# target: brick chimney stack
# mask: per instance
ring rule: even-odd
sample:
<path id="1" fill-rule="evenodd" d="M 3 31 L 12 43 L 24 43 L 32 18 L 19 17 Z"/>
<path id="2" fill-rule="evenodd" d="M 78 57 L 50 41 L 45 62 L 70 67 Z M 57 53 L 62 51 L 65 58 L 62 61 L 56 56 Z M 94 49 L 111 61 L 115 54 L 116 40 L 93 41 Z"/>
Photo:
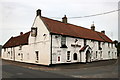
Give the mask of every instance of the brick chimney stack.
<path id="1" fill-rule="evenodd" d="M 62 19 L 63 24 L 64 23 L 67 23 L 67 19 L 66 14 Z"/>
<path id="2" fill-rule="evenodd" d="M 36 12 L 36 16 L 41 16 L 41 10 L 39 8 Z"/>

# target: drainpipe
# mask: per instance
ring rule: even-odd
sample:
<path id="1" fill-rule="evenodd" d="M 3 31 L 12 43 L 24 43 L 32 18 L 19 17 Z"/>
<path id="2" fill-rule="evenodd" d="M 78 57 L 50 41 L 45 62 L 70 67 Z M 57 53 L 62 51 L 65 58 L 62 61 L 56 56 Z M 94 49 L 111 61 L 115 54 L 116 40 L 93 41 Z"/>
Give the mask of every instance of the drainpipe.
<path id="1" fill-rule="evenodd" d="M 52 33 L 51 35 L 51 52 L 50 57 L 51 55 L 50 60 L 50 66 L 52 63 Z"/>
<path id="2" fill-rule="evenodd" d="M 14 58 L 14 62 L 15 60 L 15 50 L 13 46 Z"/>

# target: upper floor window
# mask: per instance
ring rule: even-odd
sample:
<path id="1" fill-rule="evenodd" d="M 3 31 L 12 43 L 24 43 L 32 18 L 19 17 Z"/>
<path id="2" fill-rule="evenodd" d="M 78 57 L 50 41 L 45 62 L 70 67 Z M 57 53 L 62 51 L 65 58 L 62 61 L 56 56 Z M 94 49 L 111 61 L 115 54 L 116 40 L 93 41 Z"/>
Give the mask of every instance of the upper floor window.
<path id="1" fill-rule="evenodd" d="M 67 48 L 66 43 L 66 38 L 67 37 L 63 36 L 61 38 L 61 48 Z"/>
<path id="2" fill-rule="evenodd" d="M 19 50 L 22 50 L 22 45 L 20 45 L 19 48 Z"/>
<path id="3" fill-rule="evenodd" d="M 66 37 L 62 36 L 61 39 L 61 45 L 65 45 L 66 43 Z"/>
<path id="4" fill-rule="evenodd" d="M 6 50 L 6 48 L 4 48 L 4 53 Z"/>
<path id="5" fill-rule="evenodd" d="M 31 36 L 36 37 L 37 35 L 37 28 L 33 27 L 31 29 Z"/>
<path id="6" fill-rule="evenodd" d="M 85 38 L 84 41 L 84 46 L 85 46 L 87 42 Z"/>
<path id="7" fill-rule="evenodd" d="M 110 43 L 108 43 L 108 47 L 110 47 Z"/>
<path id="8" fill-rule="evenodd" d="M 113 43 L 111 43 L 111 47 L 113 48 Z"/>
<path id="9" fill-rule="evenodd" d="M 101 46 L 101 42 L 98 42 L 98 49 L 101 50 L 102 50 Z"/>
<path id="10" fill-rule="evenodd" d="M 106 43 L 104 42 L 101 44 L 104 45 Z"/>
<path id="11" fill-rule="evenodd" d="M 94 40 L 92 40 L 90 41 L 94 43 Z"/>
<path id="12" fill-rule="evenodd" d="M 8 54 L 10 54 L 10 51 L 8 51 Z"/>

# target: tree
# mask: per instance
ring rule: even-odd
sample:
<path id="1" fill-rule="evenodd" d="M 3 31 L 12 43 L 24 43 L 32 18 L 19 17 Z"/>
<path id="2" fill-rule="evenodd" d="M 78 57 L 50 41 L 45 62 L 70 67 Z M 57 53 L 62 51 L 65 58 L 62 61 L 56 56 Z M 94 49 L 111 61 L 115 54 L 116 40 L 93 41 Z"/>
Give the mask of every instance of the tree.
<path id="1" fill-rule="evenodd" d="M 114 42 L 115 44 L 116 49 L 117 47 L 117 56 L 120 56 L 120 41 L 119 43 L 116 39 Z"/>

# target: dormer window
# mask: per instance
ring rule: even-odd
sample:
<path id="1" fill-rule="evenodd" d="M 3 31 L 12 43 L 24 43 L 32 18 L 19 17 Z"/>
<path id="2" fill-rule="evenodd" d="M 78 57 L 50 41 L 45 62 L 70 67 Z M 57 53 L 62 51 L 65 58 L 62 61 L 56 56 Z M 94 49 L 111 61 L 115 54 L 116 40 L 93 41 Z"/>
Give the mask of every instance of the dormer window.
<path id="1" fill-rule="evenodd" d="M 31 29 L 31 35 L 32 37 L 36 37 L 37 35 L 37 28 L 33 27 Z"/>

